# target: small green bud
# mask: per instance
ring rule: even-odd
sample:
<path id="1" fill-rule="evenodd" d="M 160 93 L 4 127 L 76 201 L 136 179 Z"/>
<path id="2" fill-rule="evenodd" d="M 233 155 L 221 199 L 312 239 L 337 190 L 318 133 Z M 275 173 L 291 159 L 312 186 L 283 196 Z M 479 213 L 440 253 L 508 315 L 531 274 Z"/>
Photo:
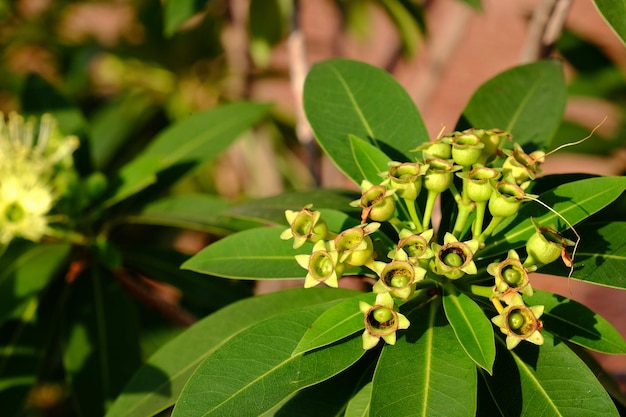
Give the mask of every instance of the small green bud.
<path id="1" fill-rule="evenodd" d="M 501 181 L 496 186 L 489 200 L 488 207 L 491 214 L 495 217 L 508 217 L 516 214 L 520 207 L 526 196 L 524 190 L 517 185 Z"/>

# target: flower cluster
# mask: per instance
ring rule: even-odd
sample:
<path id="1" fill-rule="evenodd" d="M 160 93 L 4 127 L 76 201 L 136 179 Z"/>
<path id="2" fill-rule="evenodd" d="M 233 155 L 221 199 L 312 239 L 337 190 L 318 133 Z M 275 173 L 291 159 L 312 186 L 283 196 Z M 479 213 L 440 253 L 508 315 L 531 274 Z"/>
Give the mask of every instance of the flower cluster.
<path id="1" fill-rule="evenodd" d="M 565 255 L 566 247 L 572 243 L 550 228 L 535 224 L 536 233 L 527 241 L 525 261 L 512 249 L 505 259 L 487 266 L 487 275 L 481 276 L 475 262 L 485 241 L 505 219 L 515 215 L 526 201 L 535 197 L 524 192 L 539 173 L 545 154 L 539 151 L 528 154 L 515 142 L 512 149 L 505 149 L 507 143 L 513 140 L 509 133 L 496 129 L 467 129 L 425 144 L 415 150 L 419 155 L 414 162 L 390 162 L 388 171 L 381 174 L 382 180 L 378 185 L 366 180 L 361 183 L 361 198 L 350 204 L 361 209 L 361 224 L 335 234 L 330 232 L 319 211 L 315 211 L 310 204 L 299 212 L 287 211 L 285 215 L 291 227 L 281 234 L 282 239 L 294 238 L 294 249 L 308 242 L 315 243 L 311 255 L 296 255 L 297 263 L 307 270 L 305 287 L 312 287 L 322 283 L 336 288 L 340 278 L 354 271 L 373 275 L 376 280 L 371 290 L 378 295 L 374 305 L 361 304 L 364 320 L 363 348 L 373 348 L 381 338 L 389 344 L 395 344 L 397 330 L 407 328 L 410 322 L 398 312 L 398 307 L 411 300 L 429 297 L 448 282 L 456 283 L 459 288 L 475 295 L 488 297 L 499 314 L 491 320 L 506 336 L 507 347 L 512 350 L 522 339 L 537 344 L 543 343 L 541 317 L 543 306 L 526 306 L 523 297 L 533 295 L 528 273 Z M 438 242 L 431 224 L 434 205 L 440 195 L 448 191 L 456 204 L 456 210 L 449 230 L 439 230 L 442 241 Z M 376 237 L 383 222 L 389 223 L 397 231 L 397 244 L 381 253 Z M 472 282 L 491 283 L 472 286 Z"/>
<path id="2" fill-rule="evenodd" d="M 5 247 L 15 236 L 38 242 L 49 230 L 50 219 L 49 214 L 54 205 L 66 190 L 69 179 L 73 174 L 73 163 L 71 155 L 78 146 L 78 139 L 73 136 L 66 137 L 61 135 L 56 128 L 56 121 L 49 115 L 44 115 L 38 124 L 33 118 L 27 120 L 15 113 L 10 113 L 6 122 L 4 115 L 0 112 L 0 246 Z"/>

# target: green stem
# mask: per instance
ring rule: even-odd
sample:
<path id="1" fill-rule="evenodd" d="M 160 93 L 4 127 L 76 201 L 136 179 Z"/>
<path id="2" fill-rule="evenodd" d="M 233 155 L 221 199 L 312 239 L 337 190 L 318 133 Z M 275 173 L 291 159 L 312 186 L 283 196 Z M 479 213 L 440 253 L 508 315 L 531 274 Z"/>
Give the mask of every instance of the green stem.
<path id="1" fill-rule="evenodd" d="M 477 238 L 481 235 L 482 231 L 483 223 L 487 205 L 487 201 L 480 201 L 476 203 L 476 216 L 473 225 L 472 232 L 473 238 Z"/>
<path id="2" fill-rule="evenodd" d="M 500 223 L 504 218 L 505 217 L 492 217 L 491 221 L 485 230 L 478 236 L 477 240 L 482 243 L 483 242 L 484 242 L 487 237 L 489 237 L 494 230 Z"/>
<path id="3" fill-rule="evenodd" d="M 404 199 L 404 201 L 409 212 L 410 218 L 413 223 L 415 226 L 415 230 L 418 234 L 419 233 L 423 232 L 423 230 L 421 222 L 415 206 L 415 201 L 413 200 L 408 199 Z"/>
<path id="4" fill-rule="evenodd" d="M 427 230 L 430 226 L 430 222 L 434 206 L 436 199 L 439 194 L 438 192 L 429 190 L 428 192 L 427 199 L 422 226 L 423 230 Z"/>
<path id="5" fill-rule="evenodd" d="M 460 235 L 464 228 L 468 218 L 472 210 L 472 204 L 467 205 L 462 203 L 462 204 L 458 205 L 458 213 L 452 233 L 459 239 Z"/>
<path id="6" fill-rule="evenodd" d="M 453 182 L 450 182 L 449 189 L 455 200 L 457 204 L 457 205 L 461 205 L 463 202 L 464 201 L 463 198 L 456 187 Z"/>
<path id="7" fill-rule="evenodd" d="M 494 293 L 493 292 L 493 287 L 482 286 L 478 285 L 470 285 L 468 289 L 473 294 L 482 297 L 489 298 L 493 297 Z"/>

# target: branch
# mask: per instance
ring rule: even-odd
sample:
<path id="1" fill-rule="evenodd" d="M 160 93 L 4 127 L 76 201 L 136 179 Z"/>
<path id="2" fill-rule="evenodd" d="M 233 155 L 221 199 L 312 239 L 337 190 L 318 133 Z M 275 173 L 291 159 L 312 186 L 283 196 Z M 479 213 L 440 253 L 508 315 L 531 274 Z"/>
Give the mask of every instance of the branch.
<path id="1" fill-rule="evenodd" d="M 530 22 L 528 38 L 520 56 L 520 63 L 529 63 L 549 56 L 554 48 L 554 46 L 560 35 L 571 4 L 571 0 L 543 0 L 533 14 Z"/>

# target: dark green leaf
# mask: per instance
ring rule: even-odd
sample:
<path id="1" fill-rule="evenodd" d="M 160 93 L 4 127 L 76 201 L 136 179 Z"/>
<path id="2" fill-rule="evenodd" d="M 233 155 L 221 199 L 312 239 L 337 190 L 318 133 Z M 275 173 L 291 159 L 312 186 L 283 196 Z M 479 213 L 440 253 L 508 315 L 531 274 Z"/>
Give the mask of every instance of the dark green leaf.
<path id="1" fill-rule="evenodd" d="M 148 157 L 138 158 L 123 167 L 114 177 L 112 183 L 114 193 L 103 202 L 104 207 L 109 207 L 127 198 L 144 189 L 157 181 L 157 174 L 160 168 L 162 162 L 159 157 Z"/>
<path id="2" fill-rule="evenodd" d="M 256 416 L 264 412 L 299 390 L 330 378 L 355 363 L 364 353 L 359 336 L 338 344 L 304 354 L 290 355 L 310 325 L 325 310 L 331 306 L 333 302 L 304 308 L 270 318 L 251 327 L 235 336 L 215 351 L 201 364 L 185 386 L 174 409 L 172 417 Z"/>
<path id="3" fill-rule="evenodd" d="M 491 237 L 486 240 L 484 249 L 477 253 L 480 259 L 495 255 L 524 246 L 527 240 L 535 231 L 531 218 L 532 216 L 539 225 L 555 227 L 559 232 L 570 228 L 559 216 L 564 217 L 570 224 L 574 225 L 602 209 L 619 197 L 626 188 L 626 177 L 596 177 L 564 184 L 541 194 L 538 199 L 552 208 L 558 215 L 535 202 L 526 202 L 512 221 L 502 224 Z"/>
<path id="4" fill-rule="evenodd" d="M 304 105 L 307 117 L 321 146 L 339 168 L 359 185 L 363 178 L 354 161 L 351 148 L 348 143 L 350 134 L 364 139 L 380 149 L 392 160 L 405 161 L 413 160 L 414 156 L 409 151 L 428 140 L 428 133 L 411 98 L 397 82 L 387 73 L 382 70 L 363 63 L 341 59 L 334 59 L 315 64 L 309 73 L 304 86 Z"/>
<path id="5" fill-rule="evenodd" d="M 522 145 L 531 145 L 530 148 L 539 149 L 547 147 L 560 124 L 566 104 L 566 87 L 561 62 L 554 60 L 537 62 L 513 68 L 498 75 L 485 83 L 474 93 L 463 112 L 463 118 L 456 127 L 460 129 L 471 127 L 482 128 L 499 128 L 512 133 L 516 142 Z"/>
<path id="6" fill-rule="evenodd" d="M 251 298 L 234 303 L 196 323 L 182 334 L 170 342 L 150 358 L 147 362 L 134 376 L 108 412 L 106 417 L 143 417 L 155 414 L 173 405 L 187 380 L 200 363 L 208 356 L 234 336 L 252 325 L 275 315 L 308 306 L 353 296 L 357 292 L 343 289 L 317 288 L 309 289 L 297 288 Z"/>
<path id="7" fill-rule="evenodd" d="M 612 401 L 604 389 L 587 366 L 563 343 L 555 343 L 551 337 L 544 333 L 546 339 L 543 345 L 538 347 L 529 343 L 523 342 L 512 351 L 507 351 L 503 341 L 499 338 L 497 357 L 493 376 L 482 374 L 490 393 L 502 416 L 515 416 L 526 417 L 545 416 L 566 417 L 619 416 Z"/>
<path id="8" fill-rule="evenodd" d="M 483 311 L 471 298 L 457 290 L 453 285 L 447 285 L 443 300 L 443 304 L 446 316 L 453 329 L 456 336 L 460 344 L 471 359 L 479 366 L 491 373 L 496 352 L 495 350 L 494 333 L 492 324 Z"/>
<path id="9" fill-rule="evenodd" d="M 475 416 L 477 381 L 475 364 L 467 355 L 459 344 L 451 327 L 446 322 L 438 300 L 434 300 L 428 306 L 415 310 L 407 315 L 412 324 L 404 335 L 400 335 L 396 345 L 384 347 L 374 375 L 370 416 Z"/>
<path id="10" fill-rule="evenodd" d="M 370 382 L 363 387 L 351 400 L 348 404 L 346 410 L 344 417 L 369 417 L 370 402 L 372 393 L 372 387 L 374 383 Z"/>
<path id="11" fill-rule="evenodd" d="M 185 262 L 181 268 L 201 273 L 228 278 L 245 279 L 283 279 L 304 278 L 307 271 L 298 265 L 294 258 L 295 254 L 310 254 L 313 244 L 306 243 L 295 251 L 293 247 L 293 240 L 281 240 L 280 235 L 283 230 L 276 228 L 256 228 L 231 235 L 208 246 Z"/>
<path id="12" fill-rule="evenodd" d="M 59 271 L 60 267 L 64 264 L 72 245 L 62 243 L 56 244 L 41 244 L 33 247 L 19 254 L 10 248 L 4 255 L 10 263 L 2 265 L 0 272 L 0 323 L 7 319 L 20 306 L 44 288 Z"/>
<path id="13" fill-rule="evenodd" d="M 325 312 L 312 324 L 300 341 L 293 353 L 294 355 L 306 352 L 335 342 L 355 333 L 360 330 L 364 329 L 364 316 L 358 307 L 361 300 L 373 306 L 377 294 L 371 293 L 365 293 L 346 300 L 336 305 Z"/>
<path id="14" fill-rule="evenodd" d="M 602 16 L 625 46 L 626 46 L 626 0 L 594 0 L 594 3 Z"/>
<path id="15" fill-rule="evenodd" d="M 94 268 L 79 276 L 73 284 L 71 299 L 68 305 L 68 321 L 63 353 L 63 361 L 78 413 L 82 416 L 103 416 L 108 403 L 115 399 L 140 364 L 140 357 L 138 337 L 138 326 L 133 305 L 121 288 L 116 279 L 105 272 Z"/>
<path id="16" fill-rule="evenodd" d="M 164 6 L 164 32 L 167 37 L 172 36 L 184 22 L 194 15 L 204 9 L 209 0 L 166 0 Z"/>
<path id="17" fill-rule="evenodd" d="M 545 330 L 562 338 L 589 349 L 610 354 L 626 354 L 626 342 L 620 334 L 609 322 L 580 303 L 546 291 L 535 290 L 533 296 L 523 298 L 528 305 L 543 305 L 546 309 L 541 317 Z"/>
<path id="18" fill-rule="evenodd" d="M 354 162 L 355 165 L 359 171 L 362 179 L 366 179 L 375 185 L 381 182 L 381 178 L 380 173 L 385 172 L 389 169 L 388 164 L 390 161 L 389 157 L 377 147 L 364 140 L 353 135 L 349 135 L 349 144 Z"/>
<path id="19" fill-rule="evenodd" d="M 623 272 L 626 265 L 626 222 L 611 222 L 613 223 L 584 225 L 576 228 L 582 238 L 574 259 L 574 271 L 571 278 L 611 287 L 626 289 L 626 276 Z M 541 272 L 556 275 L 564 275 L 570 271 L 556 262 L 541 268 Z"/>

